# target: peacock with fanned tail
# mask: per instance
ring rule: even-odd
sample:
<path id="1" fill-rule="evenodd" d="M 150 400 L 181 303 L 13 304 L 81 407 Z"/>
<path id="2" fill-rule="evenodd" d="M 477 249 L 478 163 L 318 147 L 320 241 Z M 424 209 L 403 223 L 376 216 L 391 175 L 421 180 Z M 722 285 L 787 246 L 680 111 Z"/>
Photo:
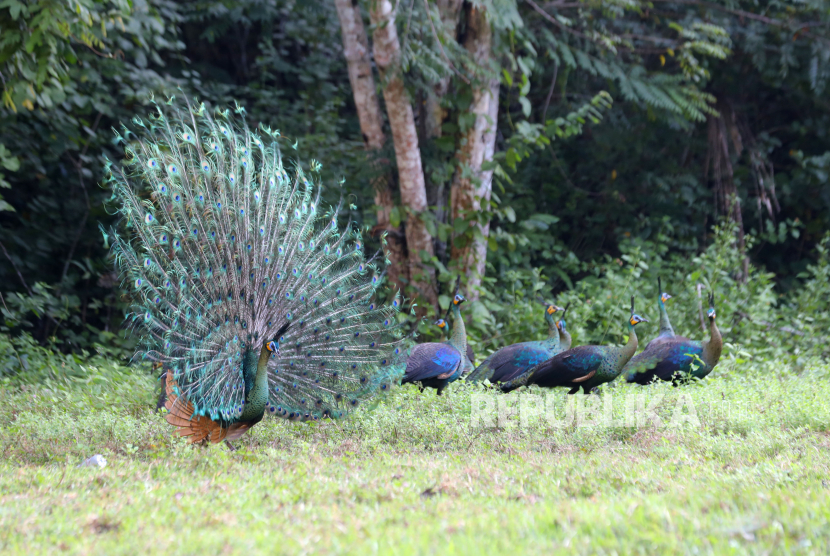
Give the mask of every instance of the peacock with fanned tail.
<path id="1" fill-rule="evenodd" d="M 709 294 L 709 308 L 707 314 L 710 325 L 710 338 L 701 342 L 678 336 L 658 338 L 649 343 L 645 350 L 632 359 L 626 366 L 624 370 L 626 380 L 631 383 L 647 384 L 655 380 L 672 381 L 676 386 L 678 380 L 691 377 L 702 379 L 709 374 L 718 363 L 723 347 L 723 340 L 715 321 L 716 317 L 714 294 Z"/>
<path id="2" fill-rule="evenodd" d="M 456 291 L 450 309 L 454 317 L 452 333 L 448 342 L 429 342 L 416 345 L 407 359 L 406 370 L 402 383 L 419 383 L 422 389 L 426 387 L 435 388 L 438 396 L 452 382 L 472 371 L 472 363 L 467 355 L 466 330 L 459 306 L 467 300 Z M 443 319 L 439 319 L 434 323 L 442 330 L 446 328 L 448 323 Z"/>
<path id="3" fill-rule="evenodd" d="M 397 296 L 382 304 L 375 295 L 382 276 L 376 264 L 365 257 L 361 237 L 355 229 L 338 229 L 335 209 L 324 211 L 320 205 L 320 187 L 313 179 L 321 166 L 312 160 L 311 173 L 284 163 L 277 140 L 280 134 L 262 126 L 260 134 L 247 128 L 243 109 L 217 111 L 215 117 L 202 105 L 195 107 L 172 100 L 146 120 L 133 119 L 135 132 L 125 128 L 116 137 L 125 144 L 126 159 L 122 165 L 108 163 L 108 181 L 127 233 L 122 237 L 112 232 L 114 257 L 133 298 L 128 322 L 143 332 L 140 354 L 163 365 L 166 372 L 167 418 L 180 436 L 213 443 L 237 438 L 268 414 L 293 420 L 343 417 L 391 388 L 403 376 L 407 347 L 395 316 L 403 301 Z"/>
<path id="4" fill-rule="evenodd" d="M 593 388 L 614 380 L 621 374 L 623 368 L 636 351 L 638 343 L 635 327 L 641 323 L 650 321 L 634 313 L 634 299 L 632 295 L 630 317 L 628 321 L 628 342 L 623 346 L 607 346 L 589 345 L 579 346 L 560 353 L 531 369 L 503 386 L 504 390 L 511 391 L 523 385 L 535 384 L 544 387 L 565 387 L 570 388 L 569 394 L 576 394 L 581 387 L 585 394 L 589 394 Z"/>
<path id="5" fill-rule="evenodd" d="M 561 351 L 560 334 L 554 315 L 563 309 L 553 304 L 548 304 L 545 309 L 544 318 L 548 325 L 548 339 L 541 341 L 535 341 L 523 342 L 503 347 L 491 355 L 465 379 L 471 382 L 479 382 L 487 380 L 495 384 L 510 381 L 535 366 L 552 357 Z"/>

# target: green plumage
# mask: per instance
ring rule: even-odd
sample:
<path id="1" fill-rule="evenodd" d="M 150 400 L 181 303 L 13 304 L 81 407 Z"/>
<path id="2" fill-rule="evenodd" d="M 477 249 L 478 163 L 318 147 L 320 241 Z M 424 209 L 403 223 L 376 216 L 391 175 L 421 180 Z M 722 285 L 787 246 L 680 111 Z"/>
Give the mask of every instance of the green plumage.
<path id="1" fill-rule="evenodd" d="M 570 394 L 575 394 L 581 387 L 586 394 L 595 387 L 615 379 L 619 376 L 623 368 L 636 351 L 638 343 L 635 326 L 648 320 L 634 313 L 634 297 L 631 301 L 631 314 L 628 324 L 629 339 L 626 345 L 620 347 L 591 345 L 581 346 L 564 351 L 536 366 L 512 381 L 505 384 L 503 390 L 510 391 L 524 385 L 536 384 L 543 387 L 570 387 Z"/>
<path id="2" fill-rule="evenodd" d="M 563 309 L 554 305 L 548 305 L 545 309 L 545 320 L 548 325 L 548 339 L 541 341 L 532 341 L 513 344 L 498 350 L 489 357 L 467 377 L 467 381 L 476 382 L 487 380 L 493 383 L 507 382 L 515 378 L 536 365 L 563 351 L 560 345 L 560 333 L 553 314 Z"/>
<path id="3" fill-rule="evenodd" d="M 263 127 L 261 135 L 248 129 L 242 111 L 217 111 L 215 118 L 203 105 L 192 108 L 172 101 L 147 120 L 133 119 L 133 130 L 124 129 L 117 138 L 125 143 L 126 159 L 122 165 L 108 163 L 108 179 L 126 234 L 114 235 L 113 255 L 133 301 L 128 321 L 142 331 L 142 357 L 161 362 L 177 384 L 175 393 L 193 404 L 195 413 L 227 425 L 261 416 L 266 409 L 277 416 L 301 420 L 341 416 L 399 381 L 404 369 L 405 346 L 396 319 L 400 298 L 381 305 L 374 295 L 380 281 L 380 270 L 364 256 L 362 239 L 357 231 L 338 229 L 335 211 L 320 207 L 320 189 L 313 179 L 318 163 L 311 161 L 312 174 L 283 161 L 277 140 L 279 134 Z M 262 348 L 273 339 L 279 346 L 271 353 Z M 287 324 L 289 328 L 277 338 L 277 331 Z"/>

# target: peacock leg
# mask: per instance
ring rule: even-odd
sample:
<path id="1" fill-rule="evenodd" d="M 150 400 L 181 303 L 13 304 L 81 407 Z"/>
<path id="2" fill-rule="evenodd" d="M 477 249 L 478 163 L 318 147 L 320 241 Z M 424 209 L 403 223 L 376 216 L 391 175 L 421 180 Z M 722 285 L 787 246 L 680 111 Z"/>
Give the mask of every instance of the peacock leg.
<path id="1" fill-rule="evenodd" d="M 226 440 L 225 441 L 226 446 L 229 448 L 229 451 L 233 452 L 237 450 L 230 441 Z"/>
<path id="2" fill-rule="evenodd" d="M 581 385 L 578 385 L 574 387 L 568 392 L 569 395 L 573 395 L 577 393 L 578 393 L 579 389 L 580 391 Z"/>

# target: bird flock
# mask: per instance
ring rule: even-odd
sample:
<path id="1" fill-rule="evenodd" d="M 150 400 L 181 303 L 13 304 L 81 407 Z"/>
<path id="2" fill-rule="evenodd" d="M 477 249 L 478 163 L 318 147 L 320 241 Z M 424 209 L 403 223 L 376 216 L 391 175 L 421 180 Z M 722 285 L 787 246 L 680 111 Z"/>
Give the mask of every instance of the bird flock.
<path id="1" fill-rule="evenodd" d="M 603 384 L 613 381 L 622 375 L 627 382 L 645 385 L 657 380 L 670 381 L 676 385 L 683 380 L 706 377 L 717 364 L 722 350 L 722 338 L 715 321 L 716 317 L 713 293 L 709 295 L 710 338 L 699 342 L 675 335 L 666 310 L 666 303 L 672 296 L 662 290 L 662 282 L 658 279 L 660 326 L 658 336 L 650 341 L 642 352 L 635 356 L 639 343 L 635 327 L 648 320 L 635 313 L 633 295 L 628 323 L 628 342 L 622 346 L 586 345 L 571 347 L 571 335 L 567 333 L 564 316 L 568 309 L 547 303 L 543 314 L 548 327 L 548 336 L 546 340 L 521 342 L 503 347 L 488 357 L 473 371 L 467 349 L 465 329 L 460 309 L 465 298 L 457 292 L 452 302 L 453 330 L 449 341 L 441 343 L 423 343 L 416 346 L 408 359 L 403 382 L 417 383 L 422 387 L 435 387 L 439 396 L 449 383 L 462 378 L 471 383 L 490 382 L 506 393 L 524 386 L 536 385 L 545 388 L 566 387 L 570 395 L 582 390 L 587 395 Z M 434 323 L 443 329 L 448 325 L 442 318 Z M 563 317 L 557 321 L 555 315 L 561 312 Z"/>
<path id="2" fill-rule="evenodd" d="M 163 367 L 166 418 L 178 435 L 196 443 L 230 442 L 244 434 L 266 415 L 297 421 L 344 418 L 360 407 L 371 407 L 397 384 L 412 383 L 441 392 L 455 380 L 488 381 L 507 391 L 529 384 L 589 391 L 625 373 L 628 381 L 677 380 L 678 375 L 705 376 L 717 363 L 722 343 L 715 324 L 714 299 L 710 296 L 711 339 L 699 343 L 674 335 L 664 309 L 668 294 L 660 294 L 661 332 L 637 358 L 636 325 L 647 320 L 635 314 L 632 297 L 628 344 L 621 346 L 572 346 L 563 317 L 567 310 L 550 303 L 544 308 L 549 338 L 510 345 L 496 352 L 475 369 L 460 308 L 466 300 L 457 290 L 451 302 L 452 330 L 448 341 L 413 345 L 403 329 L 407 321 L 399 316 L 404 300 L 398 294 L 381 303 L 382 268 L 366 253 L 360 232 L 352 225 L 339 226 L 339 208 L 322 206 L 319 182 L 320 164 L 312 160 L 308 169 L 282 157 L 279 132 L 266 127 L 248 129 L 243 108 L 210 111 L 203 105 L 171 100 L 155 104 L 155 112 L 144 119 L 136 117 L 116 133 L 116 142 L 124 144 L 126 158 L 118 164 L 107 161 L 105 185 L 111 189 L 114 211 L 121 216 L 120 229 L 102 230 L 131 303 L 126 322 L 141 333 L 137 356 Z M 444 318 L 435 323 L 441 330 L 449 328 Z"/>

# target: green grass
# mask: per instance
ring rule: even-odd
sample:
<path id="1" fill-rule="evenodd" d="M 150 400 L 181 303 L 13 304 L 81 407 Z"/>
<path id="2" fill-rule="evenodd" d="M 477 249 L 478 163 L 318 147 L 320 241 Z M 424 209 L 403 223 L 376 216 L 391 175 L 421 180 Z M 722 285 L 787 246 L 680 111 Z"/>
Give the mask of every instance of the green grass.
<path id="1" fill-rule="evenodd" d="M 68 385 L 57 380 L 45 386 L 0 385 L 0 554 L 290 554 L 650 554 L 830 554 L 830 389 L 826 368 L 812 366 L 798 375 L 774 365 L 725 360 L 708 380 L 677 389 L 666 385 L 609 388 L 615 420 L 623 417 L 624 400 L 642 396 L 644 407 L 656 400 L 655 413 L 669 421 L 680 396 L 696 410 L 697 423 L 665 428 L 647 422 L 640 427 L 552 426 L 540 418 L 520 423 L 517 392 L 503 398 L 517 410 L 501 429 L 471 426 L 471 398 L 482 390 L 454 384 L 442 398 L 404 386 L 375 410 L 342 422 L 300 424 L 267 419 L 239 442 L 233 454 L 223 447 L 195 448 L 173 438 L 161 416 L 151 411 L 153 379 L 108 371 Z M 76 467 L 82 460 L 99 452 L 109 461 L 104 469 Z M 553 400 L 562 408 L 565 391 L 556 391 Z"/>

